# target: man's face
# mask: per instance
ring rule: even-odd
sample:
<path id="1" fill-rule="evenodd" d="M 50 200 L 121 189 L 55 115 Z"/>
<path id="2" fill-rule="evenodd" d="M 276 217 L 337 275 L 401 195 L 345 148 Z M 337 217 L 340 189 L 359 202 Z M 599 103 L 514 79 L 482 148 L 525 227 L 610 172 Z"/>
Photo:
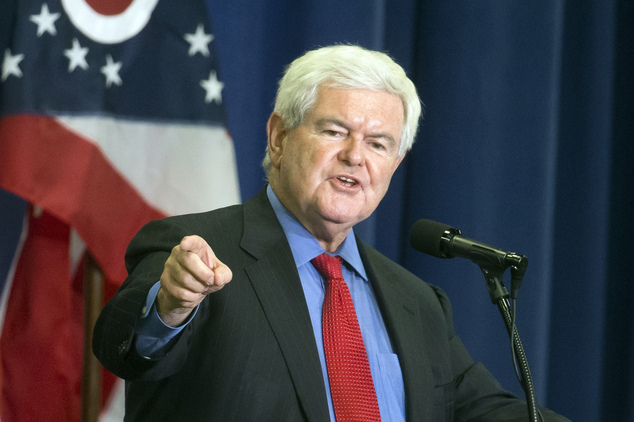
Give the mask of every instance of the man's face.
<path id="1" fill-rule="evenodd" d="M 322 87 L 319 91 L 316 103 L 297 129 L 286 130 L 278 115 L 273 115 L 269 122 L 269 151 L 275 175 L 271 180 L 272 186 L 279 199 L 316 238 L 345 236 L 353 225 L 367 218 L 376 208 L 387 191 L 392 176 L 401 161 L 398 154 L 403 116 L 403 106 L 399 97 L 392 94 L 363 89 L 355 90 Z"/>

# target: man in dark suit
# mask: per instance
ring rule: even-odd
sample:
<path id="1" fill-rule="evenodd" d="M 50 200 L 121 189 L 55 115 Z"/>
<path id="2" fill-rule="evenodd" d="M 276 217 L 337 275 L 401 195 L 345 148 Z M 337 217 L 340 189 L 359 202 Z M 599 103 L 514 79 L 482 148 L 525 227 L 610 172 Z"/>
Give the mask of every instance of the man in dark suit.
<path id="1" fill-rule="evenodd" d="M 131 242 L 125 259 L 130 276 L 102 312 L 94 331 L 93 350 L 105 367 L 126 380 L 126 421 L 327 421 L 332 420 L 437 421 L 527 421 L 526 404 L 505 391 L 482 365 L 474 362 L 454 332 L 450 303 L 442 291 L 425 283 L 356 238 L 352 226 L 370 216 L 387 191 L 391 177 L 414 141 L 421 109 L 416 90 L 401 68 L 384 54 L 352 46 L 334 46 L 312 51 L 293 62 L 281 80 L 275 107 L 267 125 L 268 143 L 264 164 L 269 184 L 247 203 L 201 214 L 172 217 L 147 224 Z M 338 319 L 329 311 L 340 306 L 353 315 L 348 333 L 338 338 Z M 567 420 L 549 411 L 544 411 L 545 421 Z M 326 273 L 318 262 L 321 256 L 335 270 Z M 354 367 L 337 353 L 354 355 Z"/>

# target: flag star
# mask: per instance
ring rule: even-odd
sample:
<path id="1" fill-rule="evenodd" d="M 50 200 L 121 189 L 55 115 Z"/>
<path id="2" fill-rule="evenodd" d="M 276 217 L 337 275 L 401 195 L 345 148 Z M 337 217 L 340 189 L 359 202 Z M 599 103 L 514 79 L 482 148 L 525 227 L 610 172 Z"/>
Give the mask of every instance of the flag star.
<path id="1" fill-rule="evenodd" d="M 101 68 L 101 73 L 105 74 L 106 80 L 106 87 L 110 88 L 113 83 L 116 85 L 121 85 L 122 81 L 119 75 L 119 71 L 122 66 L 122 62 L 114 62 L 111 55 L 107 55 L 106 60 L 106 65 Z"/>
<path id="2" fill-rule="evenodd" d="M 89 66 L 86 60 L 86 56 L 89 50 L 87 47 L 81 47 L 77 38 L 73 38 L 73 48 L 64 50 L 64 54 L 69 60 L 69 64 L 68 73 L 72 72 L 75 68 L 79 67 L 85 70 L 87 70 Z"/>
<path id="3" fill-rule="evenodd" d="M 215 101 L 217 104 L 221 104 L 222 100 L 221 92 L 224 87 L 224 83 L 218 81 L 217 76 L 215 71 L 211 71 L 210 74 L 209 79 L 200 81 L 200 85 L 205 89 L 206 93 L 205 102 L 207 103 L 211 103 L 211 101 Z"/>
<path id="4" fill-rule="evenodd" d="M 60 18 L 60 13 L 50 13 L 47 3 L 43 3 L 42 7 L 39 15 L 31 15 L 29 20 L 33 22 L 38 25 L 37 34 L 38 37 L 42 36 L 46 32 L 52 35 L 56 35 L 56 29 L 54 24 L 56 20 Z"/>
<path id="5" fill-rule="evenodd" d="M 11 74 L 19 78 L 22 77 L 22 72 L 19 67 L 19 63 L 25 58 L 23 54 L 12 55 L 10 49 L 6 49 L 2 65 L 2 74 L 1 79 L 3 83 Z"/>
<path id="6" fill-rule="evenodd" d="M 203 24 L 199 24 L 194 34 L 185 34 L 184 39 L 190 43 L 189 53 L 188 51 L 189 56 L 193 56 L 198 52 L 205 56 L 209 56 L 210 54 L 208 45 L 215 37 L 211 34 L 207 34 L 204 32 L 204 28 Z"/>

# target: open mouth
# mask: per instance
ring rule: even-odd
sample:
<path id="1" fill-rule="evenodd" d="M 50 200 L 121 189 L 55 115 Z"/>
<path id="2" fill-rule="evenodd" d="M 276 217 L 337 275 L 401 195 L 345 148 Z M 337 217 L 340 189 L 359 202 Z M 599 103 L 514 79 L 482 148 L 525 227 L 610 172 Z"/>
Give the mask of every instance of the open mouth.
<path id="1" fill-rule="evenodd" d="M 349 178 L 342 176 L 338 176 L 337 179 L 338 180 L 345 186 L 350 187 L 352 187 L 358 184 L 358 183 L 359 182 L 354 179 Z"/>

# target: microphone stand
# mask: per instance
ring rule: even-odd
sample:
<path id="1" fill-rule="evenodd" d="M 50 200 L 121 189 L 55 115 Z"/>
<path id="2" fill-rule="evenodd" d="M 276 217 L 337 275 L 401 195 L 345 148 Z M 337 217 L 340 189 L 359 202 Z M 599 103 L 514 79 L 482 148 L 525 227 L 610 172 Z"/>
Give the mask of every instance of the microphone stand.
<path id="1" fill-rule="evenodd" d="M 504 320 L 511 342 L 512 347 L 515 352 L 515 356 L 519 362 L 519 368 L 521 376 L 519 380 L 522 387 L 525 393 L 527 404 L 530 422 L 538 422 L 542 419 L 538 409 L 535 391 L 532 377 L 524 349 L 517 331 L 514 324 L 514 320 L 511 316 L 511 310 L 509 300 L 509 295 L 507 290 L 502 282 L 502 276 L 507 268 L 497 265 L 478 264 L 486 279 L 487 289 L 493 304 L 496 304 Z M 512 266 L 512 284 L 513 300 L 516 296 L 527 264 L 527 262 L 524 258 L 523 262 L 518 255 L 520 264 L 516 266 Z"/>

